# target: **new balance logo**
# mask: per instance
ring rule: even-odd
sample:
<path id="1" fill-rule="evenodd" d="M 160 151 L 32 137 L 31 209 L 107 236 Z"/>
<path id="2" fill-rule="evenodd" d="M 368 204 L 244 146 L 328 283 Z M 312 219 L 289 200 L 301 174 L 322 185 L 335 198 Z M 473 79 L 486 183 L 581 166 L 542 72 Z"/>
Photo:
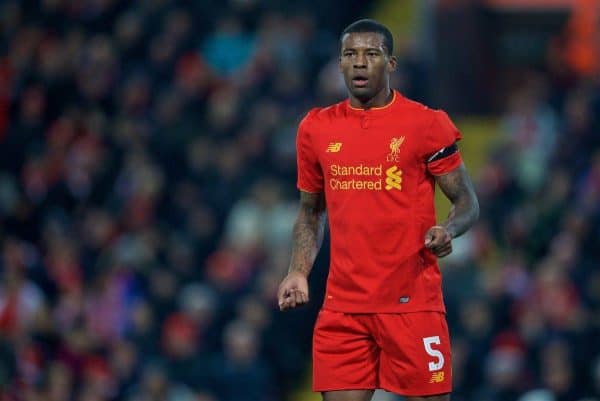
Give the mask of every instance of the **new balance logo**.
<path id="1" fill-rule="evenodd" d="M 340 151 L 342 146 L 342 143 L 338 142 L 333 142 L 329 144 L 326 150 L 327 153 L 336 153 Z"/>
<path id="2" fill-rule="evenodd" d="M 430 381 L 429 379 L 429 383 L 439 383 L 444 381 L 445 377 L 444 376 L 444 372 L 442 371 L 438 371 L 440 372 L 434 372 L 432 375 Z"/>

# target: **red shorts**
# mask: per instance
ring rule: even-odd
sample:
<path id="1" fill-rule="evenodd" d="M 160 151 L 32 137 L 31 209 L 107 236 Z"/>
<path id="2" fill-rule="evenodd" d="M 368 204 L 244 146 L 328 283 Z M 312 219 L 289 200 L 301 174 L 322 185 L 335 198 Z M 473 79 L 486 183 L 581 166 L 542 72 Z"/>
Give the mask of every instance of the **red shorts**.
<path id="1" fill-rule="evenodd" d="M 313 390 L 319 392 L 341 390 L 364 389 L 375 389 L 380 388 L 403 396 L 424 396 L 448 393 L 452 390 L 450 341 L 444 313 L 437 312 L 420 312 L 396 314 L 350 314 L 321 309 L 314 329 L 313 344 Z"/>

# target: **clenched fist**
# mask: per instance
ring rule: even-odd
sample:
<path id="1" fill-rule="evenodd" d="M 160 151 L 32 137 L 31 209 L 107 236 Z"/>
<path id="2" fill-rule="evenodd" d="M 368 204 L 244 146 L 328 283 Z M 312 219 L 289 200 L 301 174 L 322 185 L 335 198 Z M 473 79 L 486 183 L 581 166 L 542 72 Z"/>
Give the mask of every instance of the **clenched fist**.
<path id="1" fill-rule="evenodd" d="M 279 286 L 278 295 L 278 304 L 281 311 L 294 308 L 301 305 L 305 304 L 309 301 L 308 290 L 308 284 L 306 276 L 302 272 L 292 271 L 285 278 Z"/>
<path id="2" fill-rule="evenodd" d="M 427 232 L 425 236 L 424 243 L 425 247 L 432 251 L 437 257 L 442 257 L 446 256 L 452 252 L 452 245 L 451 243 L 452 237 L 446 228 L 442 226 L 437 225 L 430 228 Z"/>

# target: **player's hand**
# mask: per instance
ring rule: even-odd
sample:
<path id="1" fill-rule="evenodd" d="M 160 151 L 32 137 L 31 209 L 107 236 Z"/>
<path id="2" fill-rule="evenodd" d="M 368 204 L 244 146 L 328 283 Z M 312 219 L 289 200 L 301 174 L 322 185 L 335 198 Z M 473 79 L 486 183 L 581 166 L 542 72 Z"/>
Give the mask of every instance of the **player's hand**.
<path id="1" fill-rule="evenodd" d="M 309 299 L 308 292 L 308 284 L 306 276 L 303 273 L 291 271 L 285 278 L 279 286 L 278 295 L 278 304 L 281 311 L 284 311 L 308 303 Z"/>
<path id="2" fill-rule="evenodd" d="M 452 245 L 451 243 L 452 237 L 445 227 L 437 225 L 430 228 L 425 235 L 425 239 L 424 243 L 425 247 L 432 251 L 437 257 L 442 257 L 446 256 L 452 252 Z"/>

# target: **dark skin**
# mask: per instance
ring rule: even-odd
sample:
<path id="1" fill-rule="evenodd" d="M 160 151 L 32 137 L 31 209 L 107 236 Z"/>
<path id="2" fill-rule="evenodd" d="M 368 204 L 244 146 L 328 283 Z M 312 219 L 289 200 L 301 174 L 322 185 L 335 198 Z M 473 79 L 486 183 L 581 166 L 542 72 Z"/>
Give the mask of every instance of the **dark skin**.
<path id="1" fill-rule="evenodd" d="M 392 91 L 390 87 L 390 74 L 396 69 L 397 61 L 395 57 L 389 54 L 383 43 L 383 35 L 376 33 L 349 33 L 342 38 L 342 46 L 339 61 L 339 68 L 343 75 L 348 92 L 351 106 L 366 109 L 384 106 L 392 100 Z"/>
<path id="2" fill-rule="evenodd" d="M 324 193 L 311 193 L 300 191 L 300 208 L 293 229 L 293 242 L 291 260 L 288 274 L 279 287 L 278 296 L 279 307 L 283 311 L 305 304 L 309 301 L 307 278 L 312 268 L 314 261 L 322 243 L 325 225 L 326 210 L 324 197 Z"/>
<path id="3" fill-rule="evenodd" d="M 391 73 L 396 69 L 397 59 L 390 55 L 384 45 L 383 36 L 378 33 L 349 33 L 343 37 L 339 65 L 347 87 L 351 106 L 365 109 L 384 106 L 390 102 L 393 95 L 389 84 Z M 322 243 L 325 223 L 326 207 L 323 193 L 311 193 L 300 191 L 300 208 L 294 225 L 292 254 L 288 274 L 279 286 L 278 299 L 280 310 L 284 311 L 306 304 L 309 300 L 307 279 Z M 430 227 L 424 236 L 424 246 L 438 257 L 444 257 L 452 252 L 452 239 L 462 234 L 470 228 L 478 218 L 479 207 L 473 186 L 464 166 L 464 164 L 449 173 L 435 177 L 435 181 L 452 204 L 451 213 L 444 223 Z M 369 401 L 373 394 L 373 390 L 324 391 L 323 396 L 324 401 Z M 406 397 L 406 401 L 449 401 L 449 393 L 425 397 Z"/>

